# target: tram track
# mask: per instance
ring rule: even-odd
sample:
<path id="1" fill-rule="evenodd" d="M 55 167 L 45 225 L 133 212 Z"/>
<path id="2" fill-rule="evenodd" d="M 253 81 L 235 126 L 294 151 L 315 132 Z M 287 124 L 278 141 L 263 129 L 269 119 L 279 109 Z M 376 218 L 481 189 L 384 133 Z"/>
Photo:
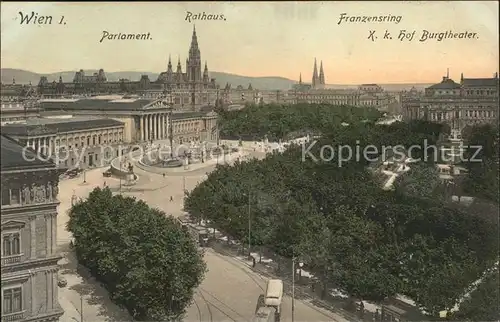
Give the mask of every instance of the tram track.
<path id="1" fill-rule="evenodd" d="M 206 290 L 199 286 L 198 292 L 202 297 L 207 304 L 209 304 L 218 311 L 230 319 L 235 322 L 240 321 L 249 321 L 249 320 L 221 300 L 216 296 L 210 292 Z M 205 297 L 203 294 L 204 293 L 209 296 L 211 300 L 215 300 L 219 304 L 216 304 Z M 235 314 L 238 318 L 234 318 Z M 213 316 L 211 315 L 211 319 Z"/>
<path id="2" fill-rule="evenodd" d="M 252 275 L 252 273 L 247 270 L 229 259 L 225 256 L 216 252 L 215 250 L 212 250 L 212 254 L 228 263 L 242 271 L 263 291 L 265 291 L 264 287 L 260 285 L 262 284 Z M 266 279 L 258 274 L 259 278 L 263 281 L 266 281 Z M 231 257 L 232 259 L 240 262 L 241 263 L 242 261 Z"/>
<path id="3" fill-rule="evenodd" d="M 242 259 L 236 258 L 232 255 L 228 253 L 225 255 L 221 254 L 216 251 L 212 249 L 212 253 L 216 255 L 217 257 L 238 268 L 244 272 L 247 276 L 251 278 L 254 283 L 257 284 L 262 291 L 265 292 L 264 288 L 260 285 L 256 279 L 251 275 L 253 274 L 246 270 L 244 268 L 233 262 L 234 261 L 237 261 L 237 262 L 246 264 Z M 331 319 L 331 317 L 313 304 L 308 302 L 309 301 L 302 301 L 302 303 L 324 316 L 330 319 Z M 259 272 L 251 271 L 255 274 L 262 280 L 265 281 L 269 279 L 265 277 L 258 273 Z M 290 296 L 292 295 L 285 291 L 285 293 Z M 233 261 L 231 261 L 230 259 L 226 258 L 226 256 L 232 259 Z"/>
<path id="4" fill-rule="evenodd" d="M 204 302 L 207 308 L 209 316 L 209 322 L 213 322 L 213 316 L 212 311 L 210 307 L 211 305 L 210 303 L 201 292 L 202 291 L 198 291 L 198 293 Z"/>
<path id="5" fill-rule="evenodd" d="M 197 299 L 194 299 L 194 303 L 197 309 L 199 320 L 199 322 L 203 322 L 202 317 L 201 311 L 199 306 L 196 300 Z"/>

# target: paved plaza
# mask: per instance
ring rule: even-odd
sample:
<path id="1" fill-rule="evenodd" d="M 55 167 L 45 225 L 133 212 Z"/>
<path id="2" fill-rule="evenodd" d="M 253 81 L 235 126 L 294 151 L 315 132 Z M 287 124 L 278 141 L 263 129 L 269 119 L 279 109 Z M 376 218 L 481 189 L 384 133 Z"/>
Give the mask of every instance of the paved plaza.
<path id="1" fill-rule="evenodd" d="M 205 167 L 200 166 L 181 173 L 170 174 L 164 177 L 160 174 L 147 172 L 136 167 L 134 169 L 139 178 L 136 184 L 130 187 L 120 186 L 120 181 L 115 178 L 105 178 L 101 173 L 107 169 L 96 169 L 86 172 L 84 185 L 82 177 L 60 181 L 60 201 L 58 223 L 58 246 L 64 257 L 61 261 L 61 274 L 68 282 L 68 286 L 59 289 L 59 300 L 65 311 L 61 322 L 81 321 L 80 312 L 82 311 L 83 321 L 132 321 L 129 315 L 110 301 L 106 291 L 83 272 L 77 269 L 76 261 L 69 249 L 70 233 L 66 231 L 67 211 L 71 205 L 71 199 L 73 195 L 84 198 L 96 187 L 107 185 L 117 193 L 142 199 L 152 207 L 158 208 L 174 216 L 182 215 L 183 199 L 183 189 L 190 190 L 206 178 L 206 174 L 215 168 L 215 164 L 207 163 Z M 208 248 L 205 257 L 209 271 L 194 297 L 195 301 L 189 308 L 185 321 L 250 321 L 254 314 L 259 296 L 265 292 L 266 279 L 251 270 L 248 263 L 243 261 L 216 253 Z M 330 312 L 296 300 L 295 305 L 295 321 L 347 321 Z M 282 321 L 291 321 L 291 298 L 284 297 Z M 244 145 L 249 157 L 263 157 L 264 154 Z M 169 201 L 171 195 L 174 201 Z"/>

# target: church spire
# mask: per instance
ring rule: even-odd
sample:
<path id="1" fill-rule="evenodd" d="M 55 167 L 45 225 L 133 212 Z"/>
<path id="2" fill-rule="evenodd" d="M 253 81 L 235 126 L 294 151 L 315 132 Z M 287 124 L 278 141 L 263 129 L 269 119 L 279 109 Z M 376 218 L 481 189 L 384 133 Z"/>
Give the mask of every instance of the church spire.
<path id="1" fill-rule="evenodd" d="M 322 85 L 325 85 L 325 78 L 324 74 L 322 60 L 320 63 L 319 83 Z"/>
<path id="2" fill-rule="evenodd" d="M 190 47 L 190 53 L 198 50 L 198 44 L 196 31 L 195 24 L 193 27 L 192 39 Z"/>
<path id="3" fill-rule="evenodd" d="M 312 86 L 314 89 L 319 82 L 318 72 L 317 65 L 317 61 L 315 57 L 314 64 L 313 73 L 312 82 Z"/>
<path id="4" fill-rule="evenodd" d="M 177 72 L 178 73 L 182 73 L 182 69 L 180 60 L 180 56 L 178 56 Z"/>
<path id="5" fill-rule="evenodd" d="M 299 79 L 299 83 L 301 86 L 302 82 L 302 76 L 300 72 Z"/>
<path id="6" fill-rule="evenodd" d="M 203 75 L 203 80 L 206 84 L 207 83 L 209 82 L 209 78 L 208 71 L 207 61 L 205 61 L 205 63 Z"/>
<path id="7" fill-rule="evenodd" d="M 171 59 L 171 55 L 169 54 L 167 69 L 167 75 L 169 75 L 173 74 L 172 64 Z M 166 76 L 169 78 L 172 76 Z"/>

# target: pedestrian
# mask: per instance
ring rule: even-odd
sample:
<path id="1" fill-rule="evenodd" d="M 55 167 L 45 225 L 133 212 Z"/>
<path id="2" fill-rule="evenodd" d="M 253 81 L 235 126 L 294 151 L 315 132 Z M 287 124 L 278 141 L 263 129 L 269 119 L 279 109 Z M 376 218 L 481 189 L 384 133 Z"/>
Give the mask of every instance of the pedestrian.
<path id="1" fill-rule="evenodd" d="M 106 186 L 106 181 L 104 181 L 104 189 Z"/>
<path id="2" fill-rule="evenodd" d="M 163 178 L 165 178 L 165 173 L 163 173 Z"/>
<path id="3" fill-rule="evenodd" d="M 252 256 L 252 267 L 255 268 L 256 264 L 256 260 L 254 256 Z"/>
<path id="4" fill-rule="evenodd" d="M 172 203 L 173 199 L 173 196 L 170 196 L 170 200 Z"/>

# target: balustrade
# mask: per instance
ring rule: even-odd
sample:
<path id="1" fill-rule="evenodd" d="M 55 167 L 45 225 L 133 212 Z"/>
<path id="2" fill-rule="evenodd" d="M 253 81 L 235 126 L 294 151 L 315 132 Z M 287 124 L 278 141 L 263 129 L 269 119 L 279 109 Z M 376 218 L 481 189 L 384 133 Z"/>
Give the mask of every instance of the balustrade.
<path id="1" fill-rule="evenodd" d="M 23 254 L 17 254 L 15 255 L 8 256 L 6 257 L 2 257 L 1 262 L 2 262 L 2 266 L 9 265 L 21 262 L 21 259 Z"/>
<path id="2" fill-rule="evenodd" d="M 2 321 L 17 321 L 24 320 L 25 318 L 25 311 L 21 311 L 21 312 L 12 313 L 4 315 L 2 315 Z"/>

